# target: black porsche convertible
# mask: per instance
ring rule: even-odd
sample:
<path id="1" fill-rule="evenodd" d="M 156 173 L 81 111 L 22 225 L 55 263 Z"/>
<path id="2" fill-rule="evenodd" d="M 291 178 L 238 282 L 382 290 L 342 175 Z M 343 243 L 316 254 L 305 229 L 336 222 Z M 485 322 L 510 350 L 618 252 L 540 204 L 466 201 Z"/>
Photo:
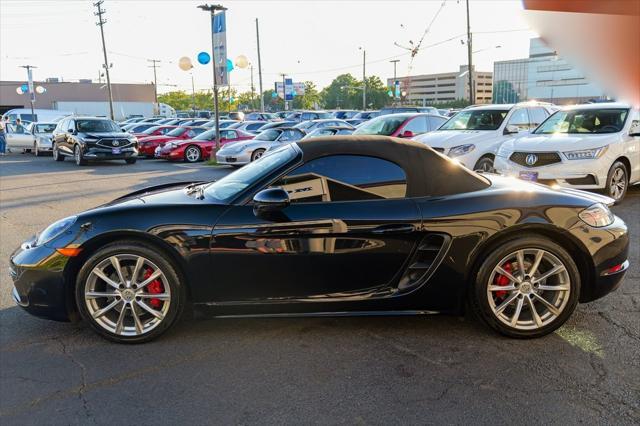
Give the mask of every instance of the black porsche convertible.
<path id="1" fill-rule="evenodd" d="M 101 335 L 118 342 L 144 342 L 159 336 L 174 324 L 185 308 L 216 316 L 415 314 L 472 311 L 488 326 L 510 337 L 540 337 L 562 326 L 579 302 L 589 302 L 617 289 L 627 268 L 628 237 L 625 223 L 609 211 L 610 198 L 573 190 L 563 190 L 503 177 L 475 174 L 422 144 L 388 137 L 332 136 L 286 145 L 217 181 L 162 185 L 134 192 L 102 206 L 56 222 L 15 250 L 10 259 L 15 301 L 31 314 L 61 321 L 84 319 Z"/>

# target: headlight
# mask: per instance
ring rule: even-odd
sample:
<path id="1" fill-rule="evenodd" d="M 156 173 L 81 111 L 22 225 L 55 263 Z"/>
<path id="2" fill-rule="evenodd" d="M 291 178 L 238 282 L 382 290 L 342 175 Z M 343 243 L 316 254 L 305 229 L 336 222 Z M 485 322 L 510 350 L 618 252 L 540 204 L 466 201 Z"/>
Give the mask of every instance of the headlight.
<path id="1" fill-rule="evenodd" d="M 450 149 L 449 153 L 448 151 L 448 156 L 453 157 L 454 157 L 466 154 L 474 150 L 476 145 L 472 144 L 466 144 L 464 145 L 456 146 Z"/>
<path id="2" fill-rule="evenodd" d="M 77 216 L 72 216 L 60 220 L 50 225 L 44 230 L 38 234 L 35 245 L 40 246 L 47 243 L 64 232 L 74 224 L 77 220 Z"/>
<path id="3" fill-rule="evenodd" d="M 582 221 L 591 226 L 596 228 L 601 227 L 607 226 L 614 222 L 614 216 L 607 206 L 601 203 L 597 203 L 580 212 L 579 216 Z"/>
<path id="4" fill-rule="evenodd" d="M 504 145 L 506 144 L 502 144 L 499 148 L 496 154 L 497 156 L 504 157 L 509 157 L 510 153 L 510 149 L 509 149 Z"/>
<path id="5" fill-rule="evenodd" d="M 607 146 L 597 148 L 564 152 L 565 157 L 569 160 L 596 159 L 601 157 L 607 149 L 609 147 Z"/>

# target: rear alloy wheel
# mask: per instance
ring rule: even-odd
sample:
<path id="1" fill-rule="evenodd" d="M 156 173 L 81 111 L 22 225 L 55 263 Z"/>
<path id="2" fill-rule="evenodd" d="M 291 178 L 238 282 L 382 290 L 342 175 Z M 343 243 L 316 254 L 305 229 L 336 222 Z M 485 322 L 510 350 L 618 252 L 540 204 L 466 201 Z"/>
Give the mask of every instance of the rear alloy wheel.
<path id="1" fill-rule="evenodd" d="M 626 194 L 628 187 L 628 174 L 626 166 L 621 161 L 616 161 L 612 166 L 607 175 L 606 190 L 606 194 L 618 203 L 623 199 Z"/>
<path id="2" fill-rule="evenodd" d="M 38 146 L 36 142 L 34 142 L 33 152 L 34 156 L 38 157 L 39 155 L 39 151 Z"/>
<path id="3" fill-rule="evenodd" d="M 52 148 L 52 154 L 53 160 L 58 161 L 64 161 L 64 156 L 60 154 L 58 149 L 57 144 L 54 144 Z"/>
<path id="4" fill-rule="evenodd" d="M 262 157 L 265 151 L 264 149 L 257 149 L 252 153 L 251 157 L 251 161 L 254 161 Z"/>
<path id="5" fill-rule="evenodd" d="M 168 329 L 180 314 L 184 297 L 184 292 L 174 268 L 164 257 L 154 251 L 136 244 L 117 243 L 106 247 L 95 254 L 86 262 L 78 275 L 76 295 L 81 314 L 98 333 L 111 340 L 124 343 L 144 342 L 153 339 Z"/>
<path id="6" fill-rule="evenodd" d="M 490 157 L 482 157 L 476 164 L 474 168 L 474 171 L 478 172 L 491 173 L 495 173 L 494 162 L 494 160 Z"/>
<path id="7" fill-rule="evenodd" d="M 518 238 L 501 246 L 489 255 L 479 270 L 476 285 L 472 292 L 470 300 L 472 306 L 486 324 L 501 333 L 511 337 L 530 338 L 543 336 L 559 328 L 569 317 L 577 304 L 580 285 L 580 277 L 576 265 L 565 250 L 551 241 L 533 236 L 526 238 Z"/>
<path id="8" fill-rule="evenodd" d="M 201 160 L 202 156 L 200 149 L 196 146 L 190 146 L 185 149 L 184 156 L 184 158 L 186 162 L 193 163 L 197 162 Z"/>
<path id="9" fill-rule="evenodd" d="M 81 149 L 79 145 L 75 145 L 74 150 L 74 158 L 76 165 L 81 166 L 83 166 L 87 164 L 87 162 L 84 158 Z"/>

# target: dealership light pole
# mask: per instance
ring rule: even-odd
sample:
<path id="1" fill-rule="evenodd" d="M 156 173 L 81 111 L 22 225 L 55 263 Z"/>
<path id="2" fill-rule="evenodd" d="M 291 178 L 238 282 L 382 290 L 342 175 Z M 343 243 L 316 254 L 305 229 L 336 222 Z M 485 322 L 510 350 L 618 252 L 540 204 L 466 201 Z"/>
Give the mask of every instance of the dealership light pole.
<path id="1" fill-rule="evenodd" d="M 260 104 L 261 112 L 264 112 L 265 109 L 264 104 L 263 86 L 262 79 L 261 57 L 260 52 L 259 27 L 258 21 L 257 17 L 255 21 L 256 23 L 256 32 L 257 48 L 258 68 L 259 80 L 260 100 Z"/>
<path id="2" fill-rule="evenodd" d="M 158 66 L 157 64 L 161 62 L 160 60 L 152 59 L 147 59 L 147 61 L 152 63 L 151 68 L 153 68 L 154 80 L 154 89 L 155 108 L 156 115 L 159 111 L 158 99 L 157 82 L 157 74 L 156 69 Z"/>
<path id="3" fill-rule="evenodd" d="M 362 47 L 358 47 L 360 48 L 358 49 L 363 51 L 363 66 L 362 70 L 363 74 L 362 73 L 363 79 L 363 84 L 362 91 L 363 89 L 362 100 L 363 104 L 362 106 L 363 110 L 366 110 L 366 50 Z"/>
<path id="4" fill-rule="evenodd" d="M 472 60 L 472 35 L 470 29 L 470 21 L 469 4 L 469 0 L 466 0 L 466 7 L 467 29 L 467 39 L 468 61 L 468 74 L 469 96 L 469 100 L 472 106 L 475 102 L 475 94 L 473 88 L 473 83 Z"/>
<path id="5" fill-rule="evenodd" d="M 103 27 L 106 22 L 106 19 L 103 19 L 103 14 L 107 12 L 101 7 L 105 0 L 99 0 L 93 4 L 97 8 L 97 12 L 93 14 L 98 17 L 99 21 L 96 23 L 100 28 L 104 58 L 104 62 L 103 66 L 105 70 L 105 75 L 106 75 L 109 103 L 110 117 L 113 121 L 114 117 L 113 100 L 111 84 L 109 70 L 109 64 L 108 60 Z"/>
<path id="6" fill-rule="evenodd" d="M 219 115 L 218 88 L 216 80 L 216 71 L 215 67 L 216 65 L 214 33 L 214 16 L 217 11 L 224 11 L 228 9 L 221 5 L 211 5 L 206 4 L 198 6 L 201 10 L 210 12 L 211 18 L 212 56 L 211 60 L 213 71 L 213 86 L 215 123 L 215 131 L 216 151 L 220 150 L 220 138 Z M 226 57 L 225 60 L 226 65 Z"/>
<path id="7" fill-rule="evenodd" d="M 33 78 L 32 69 L 37 68 L 37 67 L 30 65 L 24 65 L 20 67 L 27 69 L 28 81 L 28 90 L 30 99 L 31 113 L 31 117 L 32 121 L 36 121 L 35 118 L 34 110 L 35 94 L 33 82 Z"/>

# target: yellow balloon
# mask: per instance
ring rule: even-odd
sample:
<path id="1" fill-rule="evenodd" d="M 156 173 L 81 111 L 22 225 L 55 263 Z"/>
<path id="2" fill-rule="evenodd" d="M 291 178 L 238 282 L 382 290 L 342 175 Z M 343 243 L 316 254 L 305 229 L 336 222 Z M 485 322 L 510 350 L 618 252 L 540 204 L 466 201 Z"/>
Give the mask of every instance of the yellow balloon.
<path id="1" fill-rule="evenodd" d="M 179 66 L 181 70 L 187 71 L 194 67 L 193 66 L 190 58 L 188 57 L 181 57 L 179 60 Z"/>
<path id="2" fill-rule="evenodd" d="M 243 55 L 239 55 L 236 59 L 235 61 L 235 65 L 239 68 L 243 69 L 247 67 L 249 63 L 248 59 L 247 57 Z"/>

